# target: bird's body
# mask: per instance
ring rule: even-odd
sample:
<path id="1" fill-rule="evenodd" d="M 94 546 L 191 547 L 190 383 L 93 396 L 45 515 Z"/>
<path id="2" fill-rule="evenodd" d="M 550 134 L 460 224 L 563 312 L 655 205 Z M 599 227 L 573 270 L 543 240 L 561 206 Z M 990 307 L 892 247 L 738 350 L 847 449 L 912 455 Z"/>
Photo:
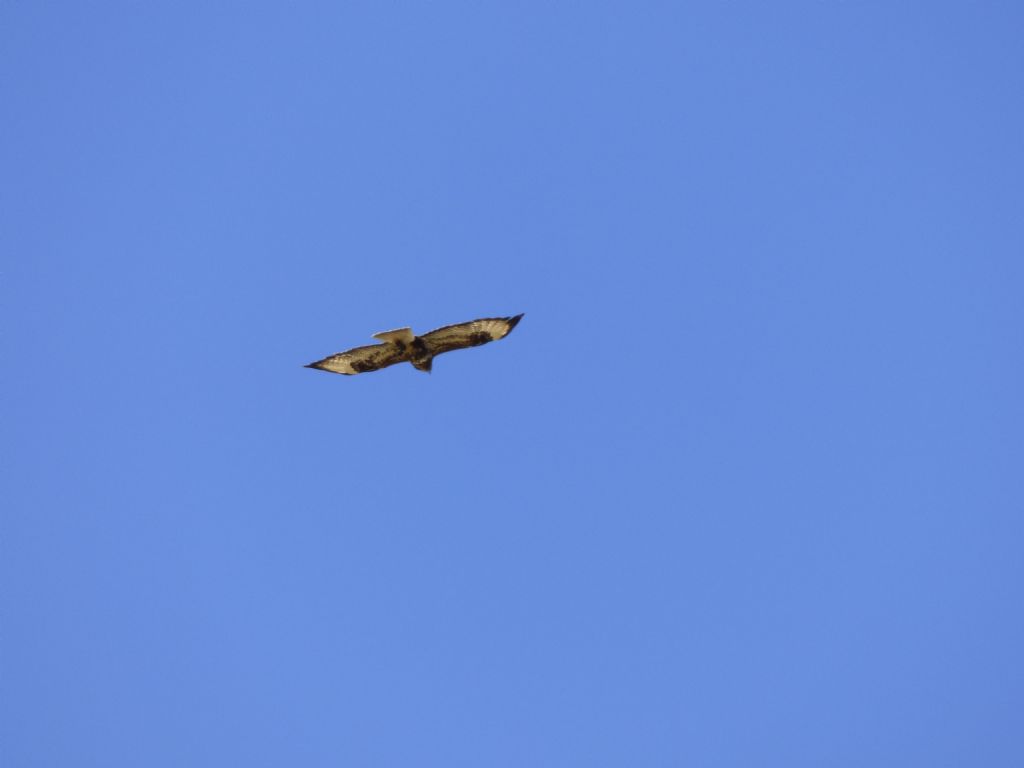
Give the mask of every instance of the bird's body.
<path id="1" fill-rule="evenodd" d="M 500 318 L 486 318 L 436 329 L 420 336 L 414 335 L 409 327 L 375 334 L 374 338 L 381 339 L 383 343 L 354 348 L 328 357 L 310 364 L 306 367 L 347 375 L 373 371 L 402 362 L 409 362 L 418 370 L 430 373 L 434 356 L 446 352 L 480 345 L 506 337 L 518 323 L 523 315 Z"/>

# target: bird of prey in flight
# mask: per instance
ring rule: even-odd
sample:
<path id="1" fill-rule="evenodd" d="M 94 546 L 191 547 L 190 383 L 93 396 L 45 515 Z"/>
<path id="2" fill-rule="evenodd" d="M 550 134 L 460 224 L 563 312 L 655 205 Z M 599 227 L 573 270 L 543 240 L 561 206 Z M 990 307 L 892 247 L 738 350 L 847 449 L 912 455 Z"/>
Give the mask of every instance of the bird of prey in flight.
<path id="1" fill-rule="evenodd" d="M 450 351 L 482 345 L 503 338 L 511 332 L 524 315 L 520 314 L 512 317 L 488 318 L 442 327 L 419 336 L 413 334 L 410 328 L 405 328 L 373 334 L 374 338 L 380 339 L 383 343 L 353 348 L 304 366 L 334 373 L 349 375 L 378 370 L 402 362 L 409 362 L 418 370 L 430 373 L 434 356 Z"/>

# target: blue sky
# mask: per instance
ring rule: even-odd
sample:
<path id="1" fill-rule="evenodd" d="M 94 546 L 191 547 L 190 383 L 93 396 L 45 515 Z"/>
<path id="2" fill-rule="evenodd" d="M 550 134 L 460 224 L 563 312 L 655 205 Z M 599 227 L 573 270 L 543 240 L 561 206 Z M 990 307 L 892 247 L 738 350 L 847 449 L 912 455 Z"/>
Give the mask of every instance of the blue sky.
<path id="1" fill-rule="evenodd" d="M 1024 763 L 1024 429 L 1022 348 L 1024 269 L 1024 14 L 1015 3 L 697 2 L 28 3 L 0 2 L 0 295 L 3 399 L 1 748 L 4 766 L 1018 766 Z M 504 342 L 439 358 L 429 377 L 406 366 L 349 378 L 301 367 L 398 325 L 418 329 L 523 311 L 526 318 Z"/>

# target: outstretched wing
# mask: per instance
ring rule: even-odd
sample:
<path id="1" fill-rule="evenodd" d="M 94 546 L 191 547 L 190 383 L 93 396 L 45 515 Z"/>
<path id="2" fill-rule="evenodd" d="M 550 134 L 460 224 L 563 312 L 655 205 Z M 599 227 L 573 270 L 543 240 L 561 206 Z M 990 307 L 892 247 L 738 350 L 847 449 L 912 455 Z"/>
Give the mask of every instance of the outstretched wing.
<path id="1" fill-rule="evenodd" d="M 401 362 L 408 360 L 408 350 L 391 343 L 385 343 L 354 348 L 344 352 L 333 355 L 305 366 L 330 372 L 348 375 L 373 371 Z"/>
<path id="2" fill-rule="evenodd" d="M 431 354 L 436 355 L 455 350 L 484 344 L 506 337 L 524 316 L 521 314 L 513 317 L 480 319 L 469 322 L 442 327 L 424 334 L 421 338 Z"/>

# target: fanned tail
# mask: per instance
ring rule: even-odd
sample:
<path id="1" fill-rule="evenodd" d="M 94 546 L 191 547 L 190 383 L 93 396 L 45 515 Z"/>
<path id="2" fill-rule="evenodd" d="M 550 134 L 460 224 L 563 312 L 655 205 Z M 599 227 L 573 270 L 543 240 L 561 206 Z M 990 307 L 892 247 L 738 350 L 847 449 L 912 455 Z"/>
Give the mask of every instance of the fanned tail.
<path id="1" fill-rule="evenodd" d="M 411 344 L 414 338 L 411 328 L 406 327 L 389 331 L 375 333 L 372 337 L 389 343 L 398 343 Z"/>

